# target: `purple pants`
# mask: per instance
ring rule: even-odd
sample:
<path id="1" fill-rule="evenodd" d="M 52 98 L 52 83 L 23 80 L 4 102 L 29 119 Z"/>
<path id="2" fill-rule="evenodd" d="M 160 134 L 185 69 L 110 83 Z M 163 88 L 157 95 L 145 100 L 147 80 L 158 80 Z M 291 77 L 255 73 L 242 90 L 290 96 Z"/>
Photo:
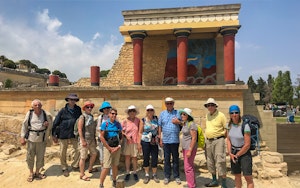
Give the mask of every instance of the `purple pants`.
<path id="1" fill-rule="evenodd" d="M 187 184 L 189 188 L 196 188 L 195 172 L 194 167 L 194 161 L 196 154 L 197 149 L 195 148 L 194 148 L 191 153 L 191 156 L 189 158 L 185 156 L 188 151 L 183 149 L 184 166 L 184 169 L 186 177 Z"/>

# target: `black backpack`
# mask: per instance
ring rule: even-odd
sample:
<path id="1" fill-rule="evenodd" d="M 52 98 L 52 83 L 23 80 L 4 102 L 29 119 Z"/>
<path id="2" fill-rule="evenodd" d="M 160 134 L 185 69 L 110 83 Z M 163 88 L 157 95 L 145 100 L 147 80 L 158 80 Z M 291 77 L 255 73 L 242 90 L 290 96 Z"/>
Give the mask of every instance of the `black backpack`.
<path id="1" fill-rule="evenodd" d="M 244 134 L 245 125 L 248 124 L 250 128 L 251 134 L 251 141 L 250 150 L 255 150 L 257 146 L 258 148 L 259 146 L 259 133 L 260 123 L 256 116 L 250 115 L 243 115 L 242 118 L 242 132 L 243 136 Z"/>

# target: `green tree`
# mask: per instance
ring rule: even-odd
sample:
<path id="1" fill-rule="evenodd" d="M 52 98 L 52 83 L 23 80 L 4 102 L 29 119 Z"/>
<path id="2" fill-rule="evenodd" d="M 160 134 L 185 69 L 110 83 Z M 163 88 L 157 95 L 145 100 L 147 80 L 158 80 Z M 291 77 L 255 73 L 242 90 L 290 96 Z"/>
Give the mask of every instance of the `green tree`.
<path id="1" fill-rule="evenodd" d="M 295 90 L 295 94 L 294 92 L 296 99 L 300 99 L 300 74 L 296 75 L 298 76 L 296 79 L 295 85 L 296 83 Z"/>
<path id="2" fill-rule="evenodd" d="M 12 60 L 6 59 L 8 60 L 4 60 L 3 65 L 3 67 L 11 68 L 12 69 L 16 69 L 17 66 L 16 65 Z"/>
<path id="3" fill-rule="evenodd" d="M 43 74 L 47 74 L 47 75 L 51 74 L 51 71 L 49 69 L 45 68 L 39 69 L 39 67 L 36 71 L 36 73 Z"/>
<path id="4" fill-rule="evenodd" d="M 293 99 L 294 93 L 292 84 L 290 76 L 290 71 L 285 71 L 287 72 L 283 73 L 283 89 L 282 93 L 284 97 L 284 102 L 289 102 L 287 103 L 291 104 L 293 103 Z"/>
<path id="5" fill-rule="evenodd" d="M 257 88 L 257 86 L 255 82 L 254 81 L 252 76 L 251 75 L 248 79 L 247 84 L 250 89 L 252 93 L 255 93 Z"/>
<path id="6" fill-rule="evenodd" d="M 12 88 L 13 84 L 12 80 L 10 79 L 6 79 L 4 85 L 5 88 Z"/>
<path id="7" fill-rule="evenodd" d="M 29 60 L 21 60 L 17 63 L 25 65 L 30 69 L 33 69 L 37 70 L 38 68 L 38 66 L 34 64 Z"/>
<path id="8" fill-rule="evenodd" d="M 54 75 L 57 75 L 61 78 L 67 78 L 66 74 L 65 73 L 61 73 L 59 70 L 55 70 L 51 73 Z"/>
<path id="9" fill-rule="evenodd" d="M 100 73 L 100 77 L 107 77 L 108 74 L 110 70 L 101 70 Z"/>
<path id="10" fill-rule="evenodd" d="M 265 80 L 262 80 L 264 79 L 260 77 L 257 81 L 257 83 L 256 92 L 260 94 L 260 100 L 256 103 L 259 104 L 265 104 L 264 100 L 262 99 L 265 99 L 266 93 L 265 88 L 266 84 Z"/>
<path id="11" fill-rule="evenodd" d="M 271 74 L 269 74 L 268 77 L 267 82 L 264 89 L 265 91 L 265 98 L 264 96 L 263 100 L 265 103 L 270 103 L 272 100 L 272 94 L 274 82 L 274 76 L 273 78 Z"/>
<path id="12" fill-rule="evenodd" d="M 8 59 L 3 55 L 1 55 L 0 58 L 0 63 L 4 62 L 4 61 Z"/>
<path id="13" fill-rule="evenodd" d="M 278 74 L 279 75 L 275 78 L 273 91 L 272 92 L 272 100 L 274 103 L 281 102 L 285 102 L 284 96 L 282 92 L 283 90 L 283 76 L 282 71 L 279 71 Z"/>

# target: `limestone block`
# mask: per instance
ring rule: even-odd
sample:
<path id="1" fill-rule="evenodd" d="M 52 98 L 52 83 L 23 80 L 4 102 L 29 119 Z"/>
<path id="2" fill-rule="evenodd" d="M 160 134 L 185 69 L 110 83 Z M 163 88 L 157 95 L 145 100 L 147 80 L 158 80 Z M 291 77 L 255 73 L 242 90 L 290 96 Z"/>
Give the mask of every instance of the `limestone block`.
<path id="1" fill-rule="evenodd" d="M 10 155 L 14 152 L 19 149 L 19 148 L 14 145 L 10 145 L 6 147 L 4 148 L 6 149 L 3 149 L 4 154 L 6 155 Z"/>
<path id="2" fill-rule="evenodd" d="M 277 152 L 275 152 L 263 151 L 262 153 L 261 151 L 261 156 L 263 161 L 271 163 L 279 163 L 283 162 L 283 155 Z"/>

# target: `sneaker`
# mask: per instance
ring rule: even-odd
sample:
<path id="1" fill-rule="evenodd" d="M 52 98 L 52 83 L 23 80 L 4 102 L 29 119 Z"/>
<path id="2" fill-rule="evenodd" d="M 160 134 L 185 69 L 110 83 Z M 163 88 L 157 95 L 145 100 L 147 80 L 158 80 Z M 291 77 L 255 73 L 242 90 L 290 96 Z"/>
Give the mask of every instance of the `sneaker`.
<path id="1" fill-rule="evenodd" d="M 212 181 L 209 183 L 205 184 L 206 187 L 218 187 L 219 185 L 217 181 Z"/>
<path id="2" fill-rule="evenodd" d="M 100 184 L 99 188 L 104 188 L 103 184 Z"/>
<path id="3" fill-rule="evenodd" d="M 149 176 L 145 176 L 144 180 L 143 181 L 144 184 L 146 184 L 150 181 L 150 177 Z"/>
<path id="4" fill-rule="evenodd" d="M 182 186 L 184 187 L 182 188 L 189 188 L 187 184 L 186 184 Z"/>
<path id="5" fill-rule="evenodd" d="M 169 179 L 167 178 L 164 179 L 164 183 L 166 186 L 169 182 Z"/>
<path id="6" fill-rule="evenodd" d="M 112 185 L 113 188 L 117 187 L 116 186 L 116 180 L 113 180 Z"/>
<path id="7" fill-rule="evenodd" d="M 181 182 L 180 178 L 176 178 L 175 180 L 178 185 L 182 184 L 181 183 Z"/>
<path id="8" fill-rule="evenodd" d="M 139 181 L 138 175 L 136 174 L 137 173 L 133 174 L 134 178 L 135 181 Z"/>
<path id="9" fill-rule="evenodd" d="M 125 182 L 128 182 L 130 179 L 130 174 L 126 174 L 125 178 L 124 179 Z"/>
<path id="10" fill-rule="evenodd" d="M 157 183 L 161 182 L 160 181 L 157 176 L 158 175 L 153 175 L 153 180 Z"/>

